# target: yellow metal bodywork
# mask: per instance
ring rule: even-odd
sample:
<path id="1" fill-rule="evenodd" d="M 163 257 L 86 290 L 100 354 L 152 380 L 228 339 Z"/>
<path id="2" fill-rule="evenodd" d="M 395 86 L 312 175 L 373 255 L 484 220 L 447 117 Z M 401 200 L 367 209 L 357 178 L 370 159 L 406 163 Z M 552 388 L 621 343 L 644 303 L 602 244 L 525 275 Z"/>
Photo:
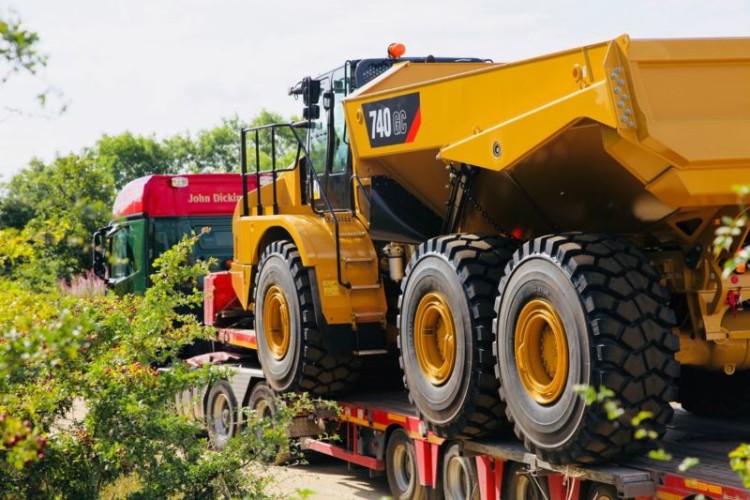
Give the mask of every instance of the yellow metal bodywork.
<path id="1" fill-rule="evenodd" d="M 414 340 L 417 363 L 424 377 L 432 384 L 439 385 L 446 383 L 452 374 L 456 359 L 456 354 L 458 349 L 454 322 L 448 303 L 442 295 L 436 292 L 430 292 L 421 299 L 415 312 L 414 329 Z"/>
<path id="2" fill-rule="evenodd" d="M 267 344 L 271 355 L 274 359 L 279 360 L 283 359 L 286 355 L 288 351 L 291 339 L 289 308 L 287 300 L 282 289 L 276 285 L 272 285 L 268 290 L 263 300 L 264 318 L 267 318 L 264 331 L 259 333 L 264 335 Z"/>
<path id="3" fill-rule="evenodd" d="M 528 302 L 520 312 L 516 326 L 514 351 L 518 366 L 519 376 L 523 386 L 530 397 L 541 404 L 548 404 L 556 402 L 564 391 L 568 377 L 568 366 L 569 362 L 568 347 L 564 326 L 555 308 L 545 300 L 536 299 Z"/>
<path id="4" fill-rule="evenodd" d="M 750 276 L 721 279 L 720 261 L 709 252 L 717 218 L 737 214 L 737 196 L 731 186 L 750 182 L 750 39 L 631 40 L 627 35 L 610 41 L 509 64 L 478 63 L 400 64 L 345 99 L 344 103 L 356 174 L 364 186 L 372 176 L 390 176 L 438 214 L 443 214 L 450 181 L 446 166 L 477 166 L 473 196 L 493 221 L 476 210 L 465 210 L 456 230 L 468 232 L 495 231 L 494 222 L 527 238 L 570 230 L 626 234 L 644 247 L 676 248 L 680 251 L 659 251 L 650 255 L 661 269 L 675 301 L 685 302 L 687 321 L 678 328 L 684 347 L 678 357 L 683 363 L 728 371 L 749 367 L 750 314 L 727 305 L 731 293 L 744 300 L 750 296 Z M 417 133 L 406 142 L 386 145 L 371 142 L 364 107 L 418 93 L 420 124 Z M 740 247 L 746 235 L 730 251 L 719 258 L 727 258 Z M 354 189 L 359 206 L 364 193 Z"/>
<path id="5" fill-rule="evenodd" d="M 314 213 L 310 205 L 301 203 L 302 189 L 298 170 L 280 173 L 276 184 L 278 213 L 273 215 L 271 184 L 266 184 L 248 195 L 249 214 L 243 217 L 243 201 L 238 202 L 233 219 L 234 257 L 231 268 L 232 286 L 243 307 L 248 310 L 254 307 L 253 300 L 255 275 L 262 253 L 268 244 L 279 239 L 291 240 L 298 248 L 303 266 L 315 270 L 314 291 L 319 299 L 322 315 L 329 325 L 348 324 L 356 329 L 358 323 L 384 322 L 387 308 L 383 288 L 371 286 L 379 283 L 379 275 L 377 254 L 361 222 L 351 214 L 338 214 L 340 255 L 343 281 L 352 287 L 348 288 L 339 284 L 334 226 L 331 216 Z M 260 216 L 257 209 L 258 195 L 262 199 L 263 210 Z"/>

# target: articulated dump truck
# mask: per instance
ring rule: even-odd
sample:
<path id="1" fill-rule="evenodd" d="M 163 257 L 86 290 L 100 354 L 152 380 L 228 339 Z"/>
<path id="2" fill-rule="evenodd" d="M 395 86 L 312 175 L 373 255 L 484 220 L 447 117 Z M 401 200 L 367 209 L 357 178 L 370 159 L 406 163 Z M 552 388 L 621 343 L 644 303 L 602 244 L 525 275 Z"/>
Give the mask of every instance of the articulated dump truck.
<path id="1" fill-rule="evenodd" d="M 234 257 L 231 272 L 209 279 L 207 321 L 221 328 L 226 343 L 256 348 L 267 382 L 277 392 L 304 390 L 323 396 L 353 390 L 365 357 L 397 355 L 410 399 L 433 432 L 444 437 L 477 437 L 513 429 L 526 448 L 551 463 L 601 462 L 642 449 L 645 441 L 634 436 L 633 416 L 648 433 L 662 436 L 676 400 L 692 413 L 742 416 L 750 407 L 750 309 L 750 275 L 740 271 L 722 279 L 722 264 L 745 244 L 747 228 L 730 250 L 714 256 L 711 242 L 722 217 L 740 213 L 733 185 L 750 182 L 750 39 L 633 40 L 624 35 L 614 40 L 514 63 L 493 63 L 486 60 L 425 57 L 356 60 L 320 77 L 304 79 L 290 92 L 303 97 L 305 122 L 271 126 L 272 138 L 284 129 L 299 140 L 298 161 L 290 168 L 271 168 L 272 181 L 245 195 L 233 215 Z M 606 387 L 625 413 L 610 421 L 601 401 L 589 405 L 579 392 L 584 387 Z M 254 137 L 257 150 L 243 149 L 243 173 L 259 176 L 258 129 L 243 131 L 243 147 Z"/>

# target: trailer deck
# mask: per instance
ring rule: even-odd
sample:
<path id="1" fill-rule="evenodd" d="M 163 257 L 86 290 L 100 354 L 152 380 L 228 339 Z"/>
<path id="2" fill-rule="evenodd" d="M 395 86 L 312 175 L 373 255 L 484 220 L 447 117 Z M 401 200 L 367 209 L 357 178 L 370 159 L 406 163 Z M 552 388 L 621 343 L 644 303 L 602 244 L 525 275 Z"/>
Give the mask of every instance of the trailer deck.
<path id="1" fill-rule="evenodd" d="M 526 464 L 530 471 L 539 475 L 559 475 L 566 481 L 574 480 L 580 486 L 581 481 L 592 481 L 614 485 L 620 497 L 627 498 L 651 497 L 674 498 L 701 494 L 714 499 L 750 499 L 750 493 L 744 488 L 738 475 L 730 469 L 728 453 L 743 442 L 750 442 L 750 422 L 701 418 L 676 407 L 674 417 L 666 435 L 660 444 L 673 458 L 668 461 L 652 459 L 645 454 L 617 463 L 590 466 L 580 465 L 554 465 L 539 459 L 513 438 L 468 440 L 462 441 L 465 455 L 477 457 L 480 488 L 484 498 L 492 498 L 492 491 L 496 490 L 499 498 L 500 486 L 495 479 L 493 459 Z M 432 434 L 420 419 L 415 407 L 409 403 L 406 392 L 370 392 L 339 400 L 343 410 L 342 420 L 382 431 L 395 423 L 407 429 L 412 438 L 436 445 L 442 444 L 444 440 Z M 697 458 L 700 462 L 683 473 L 677 467 L 687 457 Z"/>

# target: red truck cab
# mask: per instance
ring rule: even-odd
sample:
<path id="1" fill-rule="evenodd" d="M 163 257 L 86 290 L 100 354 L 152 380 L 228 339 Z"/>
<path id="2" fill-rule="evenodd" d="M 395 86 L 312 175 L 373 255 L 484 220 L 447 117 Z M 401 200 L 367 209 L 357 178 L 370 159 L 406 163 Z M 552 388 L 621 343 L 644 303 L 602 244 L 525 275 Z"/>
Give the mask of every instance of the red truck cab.
<path id="1" fill-rule="evenodd" d="M 201 237 L 193 251 L 193 258 L 200 259 L 216 258 L 219 264 L 232 257 L 233 246 L 231 229 L 232 217 L 237 202 L 242 196 L 242 177 L 238 174 L 227 173 L 219 174 L 152 175 L 133 180 L 119 192 L 114 203 L 111 223 L 93 233 L 94 272 L 118 293 L 143 293 L 148 286 L 154 260 L 186 235 L 200 232 L 204 226 L 212 230 Z M 255 188 L 255 178 L 248 177 L 248 191 Z"/>

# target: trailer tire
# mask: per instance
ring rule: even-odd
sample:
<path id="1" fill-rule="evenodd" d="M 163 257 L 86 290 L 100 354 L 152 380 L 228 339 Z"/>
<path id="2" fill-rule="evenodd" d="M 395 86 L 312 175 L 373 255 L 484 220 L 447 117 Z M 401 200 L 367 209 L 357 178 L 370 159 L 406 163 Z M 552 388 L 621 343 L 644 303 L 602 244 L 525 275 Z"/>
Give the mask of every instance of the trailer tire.
<path id="1" fill-rule="evenodd" d="M 309 272 L 302 264 L 299 252 L 294 244 L 284 239 L 270 244 L 261 256 L 255 284 L 256 326 L 259 359 L 267 382 L 276 392 L 282 393 L 298 391 L 307 391 L 319 397 L 347 393 L 357 380 L 360 360 L 355 357 L 338 358 L 328 354 L 323 341 L 323 336 L 316 322 Z"/>
<path id="2" fill-rule="evenodd" d="M 258 382 L 253 388 L 248 399 L 248 409 L 254 411 L 257 419 L 270 419 L 277 413 L 276 396 L 272 389 L 264 382 Z"/>
<path id="3" fill-rule="evenodd" d="M 396 429 L 390 435 L 386 449 L 386 471 L 389 487 L 394 500 L 425 500 L 427 496 L 427 488 L 419 483 L 418 465 L 415 448 L 411 439 L 403 429 Z"/>
<path id="4" fill-rule="evenodd" d="M 211 387 L 206 403 L 206 417 L 209 439 L 212 447 L 216 450 L 220 451 L 225 448 L 230 438 L 236 436 L 239 432 L 240 425 L 239 414 L 239 408 L 237 400 L 229 383 L 225 380 L 217 380 Z"/>
<path id="5" fill-rule="evenodd" d="M 452 443 L 446 449 L 442 459 L 442 473 L 441 477 L 444 500 L 479 500 L 480 496 L 478 485 L 478 478 L 476 464 L 473 458 L 464 457 L 461 452 L 461 447 L 459 443 Z"/>
<path id="6" fill-rule="evenodd" d="M 254 451 L 255 458 L 265 463 L 270 463 L 276 465 L 281 465 L 290 461 L 294 458 L 289 448 L 288 443 L 281 444 L 278 446 L 274 445 L 264 438 L 264 433 L 270 424 L 272 427 L 275 423 L 273 419 L 278 411 L 276 395 L 270 387 L 264 382 L 258 382 L 253 388 L 248 399 L 247 409 L 254 411 L 254 417 L 258 422 L 248 421 L 248 431 L 253 430 L 259 443 L 259 449 Z"/>
<path id="7" fill-rule="evenodd" d="M 516 433 L 528 449 L 543 459 L 555 463 L 596 463 L 639 451 L 646 445 L 645 440 L 635 440 L 631 419 L 641 411 L 650 412 L 654 417 L 640 424 L 662 437 L 673 412 L 669 403 L 676 396 L 675 380 L 680 372 L 674 356 L 679 344 L 672 331 L 674 316 L 668 305 L 669 295 L 659 283 L 659 277 L 644 254 L 626 239 L 604 235 L 565 234 L 538 238 L 528 242 L 514 254 L 501 282 L 495 308 L 497 316 L 494 328 L 497 338 L 494 350 L 501 397 L 506 403 L 508 417 L 514 424 Z M 577 390 L 581 387 L 610 388 L 624 413 L 614 421 L 608 418 L 602 401 L 588 406 Z"/>
<path id="8" fill-rule="evenodd" d="M 503 483 L 503 492 L 502 499 L 507 500 L 545 500 L 550 498 L 548 485 L 546 477 L 539 475 L 533 475 L 529 472 L 524 464 L 515 463 L 506 463 L 505 477 Z"/>
<path id="9" fill-rule="evenodd" d="M 420 245 L 408 264 L 399 302 L 399 336 L 400 362 L 409 396 L 421 415 L 432 425 L 438 435 L 450 437 L 463 436 L 472 437 L 499 432 L 507 428 L 503 405 L 497 394 L 498 386 L 492 370 L 492 331 L 493 305 L 502 271 L 516 246 L 515 242 L 491 236 L 460 234 L 433 238 Z"/>
<path id="10" fill-rule="evenodd" d="M 592 482 L 587 489 L 585 500 L 617 500 L 619 497 L 616 489 L 613 485 L 601 483 Z"/>
<path id="11" fill-rule="evenodd" d="M 750 371 L 741 371 L 729 376 L 723 372 L 713 372 L 689 366 L 682 366 L 679 382 L 679 400 L 685 410 L 699 416 L 714 418 L 723 418 L 739 420 L 750 420 Z"/>

